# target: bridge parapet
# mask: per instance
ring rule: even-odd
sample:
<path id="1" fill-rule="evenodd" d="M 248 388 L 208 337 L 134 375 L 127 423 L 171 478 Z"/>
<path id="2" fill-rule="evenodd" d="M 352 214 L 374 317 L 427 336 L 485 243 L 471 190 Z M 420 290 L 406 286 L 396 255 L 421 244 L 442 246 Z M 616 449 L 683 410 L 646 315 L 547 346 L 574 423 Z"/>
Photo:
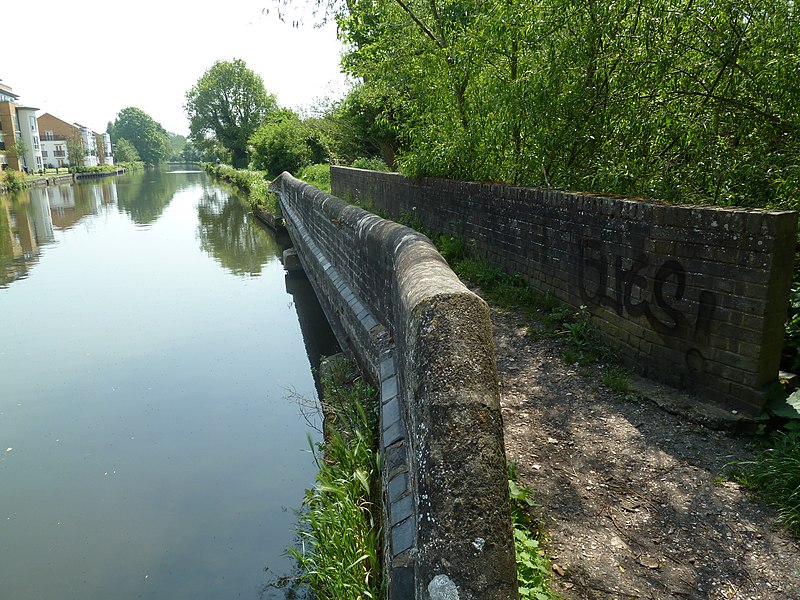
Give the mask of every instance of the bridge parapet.
<path id="1" fill-rule="evenodd" d="M 510 519 L 502 422 L 491 325 L 487 304 L 464 286 L 425 236 L 328 195 L 284 173 L 271 184 L 271 190 L 278 194 L 288 230 L 306 272 L 341 342 L 352 351 L 365 373 L 380 388 L 385 574 L 389 599 L 507 600 L 517 597 L 515 555 Z"/>

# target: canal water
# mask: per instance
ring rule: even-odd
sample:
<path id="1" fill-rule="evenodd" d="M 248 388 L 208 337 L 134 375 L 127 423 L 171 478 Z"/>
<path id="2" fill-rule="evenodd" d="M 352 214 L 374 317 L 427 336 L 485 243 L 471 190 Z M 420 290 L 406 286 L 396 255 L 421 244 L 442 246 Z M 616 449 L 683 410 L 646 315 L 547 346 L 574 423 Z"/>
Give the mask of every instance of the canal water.
<path id="1" fill-rule="evenodd" d="M 286 276 L 279 260 L 281 242 L 255 221 L 239 199 L 198 172 L 147 172 L 89 183 L 29 190 L 14 196 L 0 196 L 0 598 L 9 600 L 174 599 L 284 598 L 268 584 L 293 569 L 285 550 L 291 544 L 304 489 L 312 486 L 316 469 L 306 436 L 318 439 L 312 366 L 321 354 L 335 352 L 335 343 L 308 284 Z"/>

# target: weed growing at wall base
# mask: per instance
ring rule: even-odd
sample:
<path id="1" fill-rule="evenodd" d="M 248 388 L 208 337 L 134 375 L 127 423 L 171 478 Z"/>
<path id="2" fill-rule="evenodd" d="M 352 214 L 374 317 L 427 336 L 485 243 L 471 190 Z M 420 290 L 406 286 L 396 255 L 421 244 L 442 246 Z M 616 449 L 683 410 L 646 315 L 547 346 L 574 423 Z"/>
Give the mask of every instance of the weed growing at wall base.
<path id="1" fill-rule="evenodd" d="M 319 471 L 316 486 L 306 493 L 300 518 L 299 547 L 290 548 L 290 552 L 297 560 L 300 572 L 298 579 L 310 587 L 317 599 L 371 599 L 380 597 L 380 491 L 378 487 L 380 468 L 375 439 L 377 395 L 374 389 L 361 380 L 342 375 L 353 371 L 334 367 L 323 378 L 323 400 L 326 423 L 324 444 L 318 447 L 311 445 Z"/>
<path id="2" fill-rule="evenodd" d="M 794 535 L 800 539 L 800 422 L 795 421 L 789 423 L 785 431 L 774 432 L 770 437 L 768 443 L 769 447 L 758 454 L 755 460 L 736 464 L 732 476 L 746 487 L 755 491 L 767 502 L 777 508 L 779 521 Z"/>
<path id="3" fill-rule="evenodd" d="M 517 573 L 519 588 L 519 596 L 521 600 L 531 599 L 536 600 L 555 600 L 559 597 L 550 589 L 547 584 L 550 574 L 549 562 L 540 547 L 541 536 L 532 515 L 531 510 L 535 505 L 531 490 L 517 484 L 516 463 L 511 463 L 508 467 L 508 480 L 513 530 L 516 553 Z"/>

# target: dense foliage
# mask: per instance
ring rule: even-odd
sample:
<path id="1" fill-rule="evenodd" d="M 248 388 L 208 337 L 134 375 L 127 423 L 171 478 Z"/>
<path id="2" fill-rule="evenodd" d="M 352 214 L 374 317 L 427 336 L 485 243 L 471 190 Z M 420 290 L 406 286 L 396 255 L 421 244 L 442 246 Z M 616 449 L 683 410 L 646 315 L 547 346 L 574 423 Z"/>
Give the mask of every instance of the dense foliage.
<path id="1" fill-rule="evenodd" d="M 308 142 L 311 133 L 301 120 L 298 115 L 291 111 L 281 110 L 256 130 L 249 140 L 252 149 L 251 162 L 254 168 L 266 171 L 276 176 L 285 170 L 295 173 L 302 167 L 311 163 L 311 148 Z"/>
<path id="2" fill-rule="evenodd" d="M 25 177 L 22 173 L 8 169 L 8 170 L 0 172 L 0 183 L 4 184 L 5 188 L 9 191 L 19 191 L 28 187 Z"/>
<path id="3" fill-rule="evenodd" d="M 140 161 L 141 159 L 138 152 L 131 142 L 124 138 L 115 141 L 114 146 L 114 156 L 117 163 L 124 162 L 131 162 Z"/>
<path id="4" fill-rule="evenodd" d="M 186 94 L 185 110 L 190 122 L 190 138 L 199 149 L 210 149 L 217 143 L 230 152 L 233 165 L 240 168 L 247 166 L 247 150 L 248 140 L 269 115 L 279 109 L 275 97 L 267 92 L 261 77 L 248 68 L 243 60 L 236 59 L 232 61 L 217 61 Z"/>
<path id="5" fill-rule="evenodd" d="M 638 0 L 571 2 L 563 0 L 411 0 L 331 0 L 325 3 L 350 49 L 343 60 L 346 70 L 364 82 L 358 98 L 348 98 L 372 133 L 363 137 L 390 149 L 399 148 L 398 163 L 409 175 L 432 175 L 654 196 L 670 200 L 724 204 L 796 206 L 800 184 L 800 20 L 793 0 Z M 364 99 L 368 110 L 357 109 Z"/>
<path id="6" fill-rule="evenodd" d="M 130 154 L 126 148 L 125 159 L 119 159 L 119 145 L 122 140 L 126 140 L 136 151 L 141 161 L 148 165 L 155 165 L 165 161 L 170 156 L 170 149 L 168 135 L 165 129 L 140 108 L 128 107 L 119 112 L 115 121 L 108 126 L 108 131 L 116 147 L 117 160 L 138 160 Z"/>

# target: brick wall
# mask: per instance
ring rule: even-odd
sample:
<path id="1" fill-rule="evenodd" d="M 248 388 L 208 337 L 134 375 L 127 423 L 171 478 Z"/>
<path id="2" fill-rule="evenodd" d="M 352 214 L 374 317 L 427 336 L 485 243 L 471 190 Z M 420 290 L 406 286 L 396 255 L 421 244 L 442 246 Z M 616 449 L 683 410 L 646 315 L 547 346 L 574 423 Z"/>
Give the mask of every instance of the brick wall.
<path id="1" fill-rule="evenodd" d="M 482 300 L 463 286 L 425 236 L 348 204 L 284 173 L 269 186 L 277 193 L 294 247 L 340 342 L 354 354 L 366 376 L 379 387 L 382 467 L 384 553 L 387 597 L 391 599 L 459 598 L 463 600 L 504 600 L 517 598 L 515 555 L 510 520 L 502 421 L 489 310 Z"/>
<path id="2" fill-rule="evenodd" d="M 587 306 L 607 339 L 619 349 L 624 360 L 644 375 L 687 390 L 727 409 L 755 416 L 762 411 L 768 387 L 777 380 L 789 286 L 793 266 L 797 221 L 796 212 L 670 205 L 644 200 L 435 179 L 409 180 L 396 174 L 332 167 L 332 191 L 340 197 L 367 200 L 395 218 L 404 213 L 422 221 L 429 229 L 464 238 L 473 255 L 522 276 L 534 287 L 573 307 Z"/>

